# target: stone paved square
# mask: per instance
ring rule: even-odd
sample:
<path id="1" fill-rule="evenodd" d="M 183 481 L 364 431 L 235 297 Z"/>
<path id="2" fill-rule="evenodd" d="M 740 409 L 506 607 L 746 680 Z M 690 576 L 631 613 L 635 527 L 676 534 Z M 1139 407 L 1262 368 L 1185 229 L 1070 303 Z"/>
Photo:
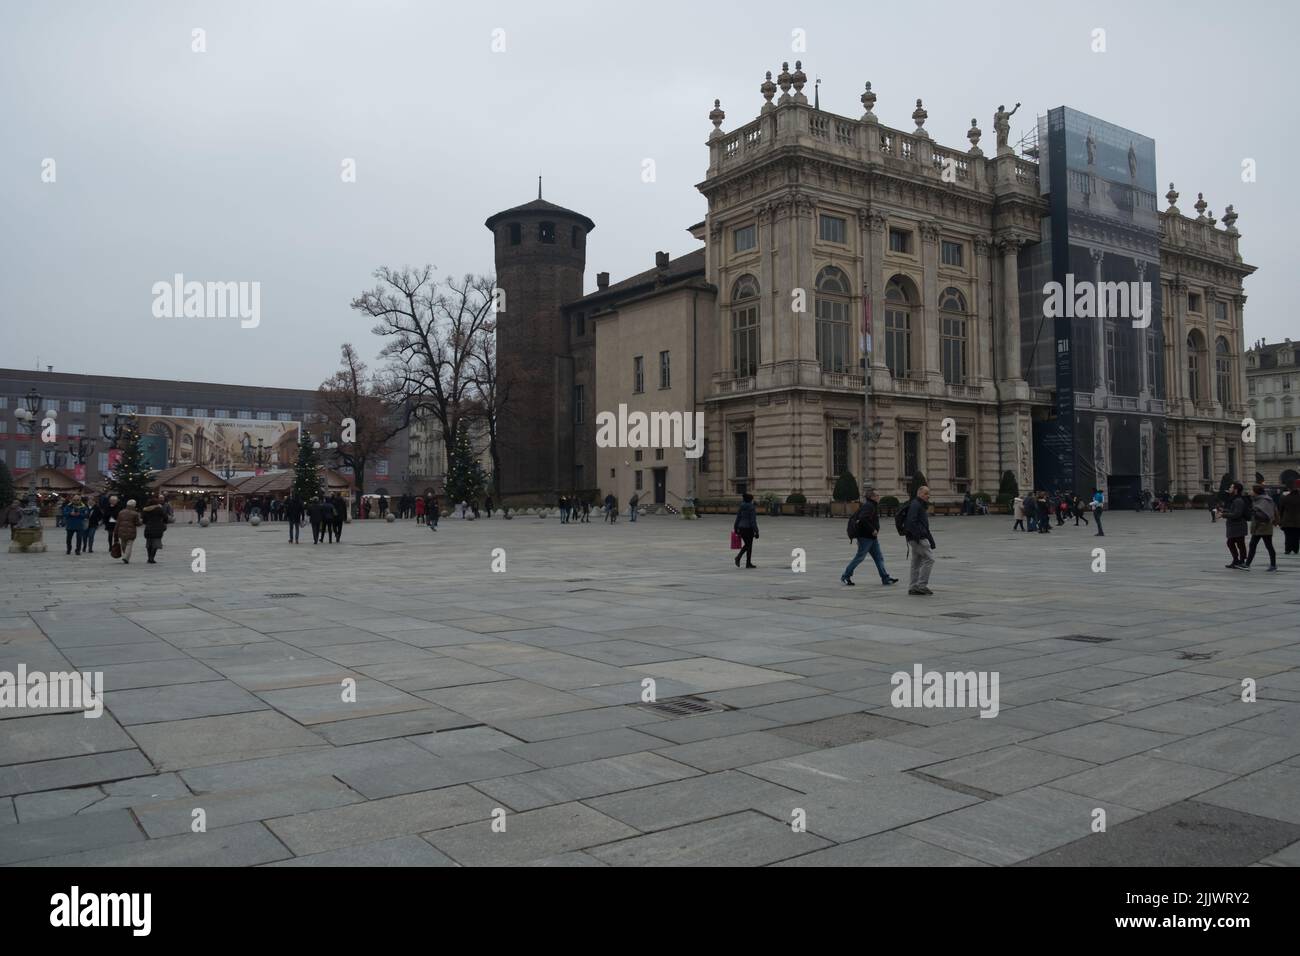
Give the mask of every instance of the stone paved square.
<path id="1" fill-rule="evenodd" d="M 754 570 L 735 569 L 725 543 L 731 518 L 643 517 L 638 523 L 562 525 L 554 518 L 443 520 L 436 536 L 413 522 L 352 522 L 341 545 L 288 545 L 280 525 L 173 526 L 156 566 L 44 554 L 0 554 L 0 668 L 102 670 L 106 713 L 0 710 L 0 861 L 25 865 L 947 865 L 1209 863 L 1296 865 L 1300 800 L 1300 560 L 1284 555 L 1278 575 L 1225 572 L 1221 529 L 1197 513 L 1107 515 L 1107 572 L 1092 573 L 1092 534 L 1066 526 L 1050 536 L 1014 534 L 1006 517 L 936 517 L 935 596 L 837 582 L 849 555 L 841 519 L 765 518 Z M 998 673 L 1000 709 L 988 719 L 972 707 L 894 707 L 892 673 L 923 671 Z M 686 695 L 707 708 L 693 717 L 657 710 L 641 697 L 650 680 L 661 699 Z M 901 540 L 885 538 L 885 559 L 896 574 L 905 568 Z M 1089 832 L 1094 809 L 1107 810 L 1108 833 Z M 206 548 L 207 571 L 191 571 L 190 548 Z M 490 571 L 493 548 L 506 549 L 508 572 Z M 194 809 L 207 813 L 208 833 L 189 832 Z M 807 552 L 807 572 L 791 571 L 792 549 Z M 1241 700 L 1244 679 L 1255 681 L 1255 702 Z M 1205 839 L 1185 837 L 1180 820 L 1193 822 Z"/>

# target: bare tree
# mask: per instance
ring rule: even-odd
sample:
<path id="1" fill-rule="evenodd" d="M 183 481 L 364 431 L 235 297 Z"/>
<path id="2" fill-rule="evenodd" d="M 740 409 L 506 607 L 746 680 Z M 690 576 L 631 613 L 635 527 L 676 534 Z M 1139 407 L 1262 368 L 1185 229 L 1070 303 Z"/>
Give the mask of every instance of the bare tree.
<path id="1" fill-rule="evenodd" d="M 501 480 L 501 446 L 499 432 L 499 423 L 509 400 L 510 380 L 502 371 L 497 360 L 496 321 L 494 317 L 490 322 L 485 324 L 476 337 L 474 345 L 474 364 L 472 384 L 487 436 L 489 454 L 492 462 L 492 478 L 493 492 L 498 502 L 502 501 Z"/>
<path id="2" fill-rule="evenodd" d="M 390 400 L 390 388 L 371 375 L 351 344 L 346 342 L 341 348 L 341 368 L 318 388 L 317 409 L 326 422 L 326 432 L 338 442 L 333 452 L 337 462 L 352 468 L 358 499 L 364 492 L 365 470 L 368 463 L 385 454 L 392 439 L 409 424 L 409 405 L 399 400 L 396 404 Z M 348 431 L 344 426 L 349 418 L 353 425 L 352 441 L 344 441 Z"/>
<path id="3" fill-rule="evenodd" d="M 459 279 L 449 278 L 440 283 L 434 278 L 432 266 L 397 270 L 384 267 L 373 273 L 379 285 L 352 301 L 352 308 L 377 320 L 373 333 L 389 338 L 381 353 L 388 363 L 383 376 L 388 402 L 419 410 L 439 423 L 449 462 L 461 417 L 467 415 L 477 372 L 476 343 L 484 328 L 494 319 L 493 296 L 494 281 L 491 277 L 466 275 Z"/>

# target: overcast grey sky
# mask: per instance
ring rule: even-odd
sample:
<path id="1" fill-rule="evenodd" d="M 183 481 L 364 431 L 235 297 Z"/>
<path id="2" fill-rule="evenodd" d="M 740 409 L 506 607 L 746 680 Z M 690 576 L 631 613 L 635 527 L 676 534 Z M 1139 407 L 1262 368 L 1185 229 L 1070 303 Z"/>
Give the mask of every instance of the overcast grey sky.
<path id="1" fill-rule="evenodd" d="M 533 199 L 541 172 L 547 199 L 587 214 L 598 224 L 588 244 L 587 288 L 604 269 L 618 279 L 650 267 L 658 248 L 679 255 L 695 245 L 684 229 L 705 216 L 695 184 L 705 176 L 711 102 L 720 97 L 730 130 L 757 116 L 763 74 L 797 58 L 821 81 L 822 108 L 857 117 L 863 81 L 872 80 L 883 123 L 909 129 L 915 98 L 923 96 L 933 138 L 961 148 L 972 115 L 992 144 L 992 114 L 998 103 L 1025 104 L 1013 120 L 1013 143 L 1048 108 L 1066 104 L 1155 138 L 1160 193 L 1175 180 L 1186 213 L 1202 190 L 1216 217 L 1235 204 L 1244 257 L 1260 269 L 1247 283 L 1247 339 L 1300 337 L 1284 288 L 1293 280 L 1298 193 L 1283 164 L 1300 153 L 1294 103 L 1298 5 L 1284 2 L 1231 5 L 1208 2 L 971 3 L 607 2 L 450 3 L 427 0 L 0 1 L 0 366 L 54 365 L 57 370 L 312 388 L 334 370 L 344 340 L 370 359 L 381 345 L 349 304 L 379 265 L 434 263 L 442 274 L 492 271 L 488 214 Z M 247 330 L 235 319 L 155 319 L 151 286 L 180 272 L 188 279 L 261 282 L 261 324 Z M 1256 159 L 1258 182 L 1241 182 L 1241 161 Z M 1091 52 L 1092 30 L 1106 29 L 1106 53 Z M 806 30 L 807 52 L 790 52 L 794 29 Z M 341 182 L 343 159 L 356 160 L 356 183 Z M 193 29 L 206 31 L 206 53 L 191 52 Z M 645 158 L 655 159 L 657 182 L 641 181 Z M 46 157 L 57 162 L 55 183 L 40 179 Z M 491 52 L 496 29 L 504 30 L 505 52 Z"/>

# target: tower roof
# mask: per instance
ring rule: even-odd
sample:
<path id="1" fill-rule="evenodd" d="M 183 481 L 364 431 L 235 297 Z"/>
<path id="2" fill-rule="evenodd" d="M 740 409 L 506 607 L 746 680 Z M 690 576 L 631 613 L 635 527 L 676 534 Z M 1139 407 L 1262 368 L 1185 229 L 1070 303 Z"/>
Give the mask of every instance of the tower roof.
<path id="1" fill-rule="evenodd" d="M 584 224 L 588 233 L 596 226 L 591 219 L 584 215 L 539 198 L 524 204 L 494 214 L 485 221 L 485 226 L 491 229 L 504 218 L 523 213 L 532 214 L 549 214 L 577 220 Z"/>

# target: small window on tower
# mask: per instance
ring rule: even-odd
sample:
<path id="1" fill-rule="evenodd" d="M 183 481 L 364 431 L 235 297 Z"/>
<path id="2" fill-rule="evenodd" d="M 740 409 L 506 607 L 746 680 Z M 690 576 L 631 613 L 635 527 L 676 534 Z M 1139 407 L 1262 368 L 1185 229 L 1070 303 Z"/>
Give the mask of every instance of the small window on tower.
<path id="1" fill-rule="evenodd" d="M 581 246 L 582 234 L 581 227 L 575 225 L 572 229 L 572 239 L 571 243 L 573 248 L 580 248 Z"/>
<path id="2" fill-rule="evenodd" d="M 511 223 L 509 226 L 509 237 L 511 245 L 520 245 L 522 240 L 521 227 L 520 223 Z"/>
<path id="3" fill-rule="evenodd" d="M 539 242 L 546 244 L 555 244 L 555 224 L 552 222 L 543 222 L 539 224 Z"/>

